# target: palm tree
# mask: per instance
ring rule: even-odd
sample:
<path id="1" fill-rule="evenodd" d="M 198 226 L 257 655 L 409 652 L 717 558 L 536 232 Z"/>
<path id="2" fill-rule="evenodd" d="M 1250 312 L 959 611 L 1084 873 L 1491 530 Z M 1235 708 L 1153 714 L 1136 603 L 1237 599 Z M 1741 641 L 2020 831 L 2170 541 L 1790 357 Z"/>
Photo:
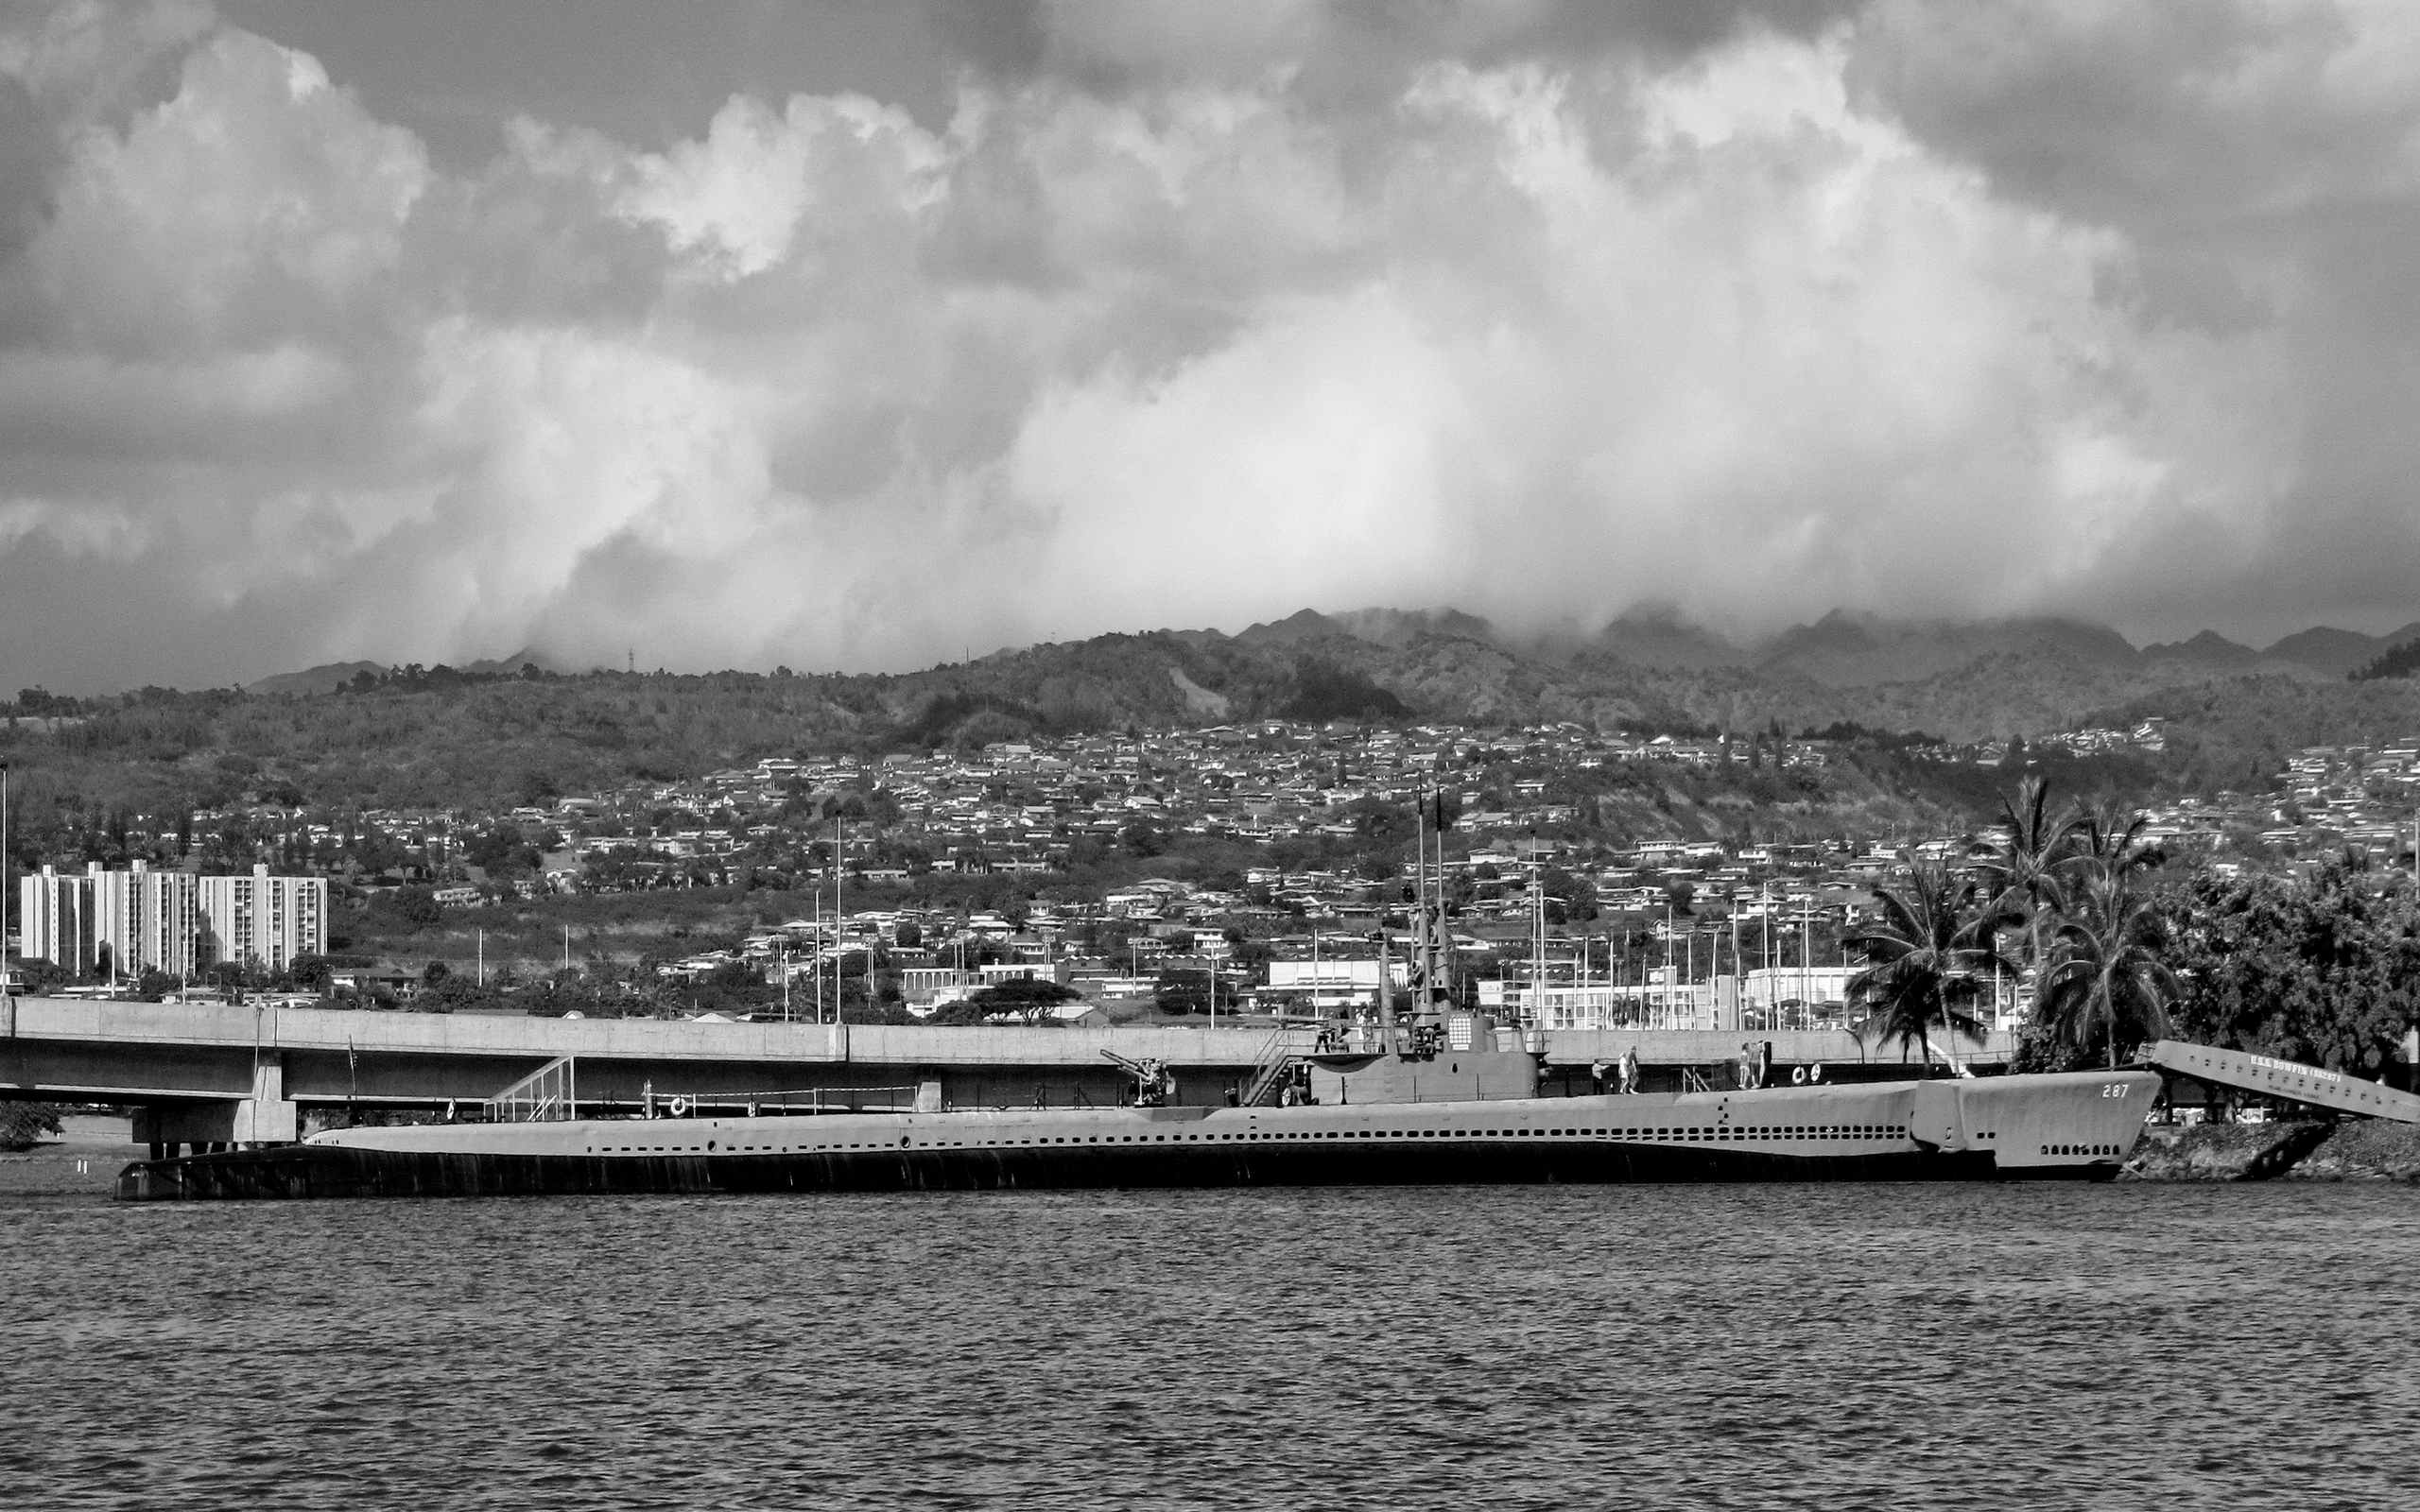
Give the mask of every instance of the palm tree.
<path id="1" fill-rule="evenodd" d="M 1983 1027 L 1971 1010 L 2007 963 L 1999 949 L 1999 935 L 2023 923 L 2021 916 L 1976 881 L 1955 877 L 1945 863 L 1923 861 L 1903 849 L 1899 859 L 1907 875 L 1903 884 L 1877 885 L 1872 893 L 1883 915 L 1879 923 L 1843 941 L 1868 963 L 1848 984 L 1848 1002 L 1867 1011 L 1856 1033 L 1922 1045 L 1928 1075 L 1931 1062 L 1930 1031 L 1936 1023 L 1948 1035 L 1979 1038 Z"/>
<path id="2" fill-rule="evenodd" d="M 2162 959 L 2168 940 L 2165 917 L 2152 899 L 2134 884 L 2133 873 L 2143 868 L 2119 849 L 2114 862 L 2098 862 L 2073 891 L 2073 907 L 2056 933 L 2036 1011 L 2037 1021 L 2080 1048 L 2087 1048 L 2097 1030 L 2106 1042 L 2109 1067 L 2116 1069 L 2121 1025 L 2153 1036 L 2167 1031 L 2166 1005 L 2179 995 L 2179 983 Z"/>
<path id="3" fill-rule="evenodd" d="M 2142 838 L 2149 819 L 2115 804 L 2081 810 L 2072 820 L 2072 842 L 2061 865 L 2070 878 L 2088 881 L 2097 877 L 2127 877 L 2137 872 L 2155 869 L 2166 860 L 2164 848 Z"/>
<path id="4" fill-rule="evenodd" d="M 2067 867 L 2075 851 L 2084 816 L 2074 810 L 2054 819 L 2050 813 L 2048 782 L 2039 773 L 2025 776 L 2014 798 L 2003 794 L 2003 814 L 1997 823 L 2001 833 L 1980 868 L 1999 904 L 2022 910 L 2026 917 L 2026 964 L 2039 971 L 2043 952 L 2043 922 L 2046 912 L 2055 914 L 2065 908 Z"/>

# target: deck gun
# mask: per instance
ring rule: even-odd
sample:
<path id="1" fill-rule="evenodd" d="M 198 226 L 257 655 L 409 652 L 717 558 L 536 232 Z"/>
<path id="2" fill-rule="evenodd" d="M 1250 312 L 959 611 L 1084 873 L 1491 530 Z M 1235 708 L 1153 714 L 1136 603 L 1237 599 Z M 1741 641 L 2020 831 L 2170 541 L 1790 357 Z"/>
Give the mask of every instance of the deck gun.
<path id="1" fill-rule="evenodd" d="M 1132 1107 L 1164 1107 L 1173 1099 L 1175 1089 L 1173 1076 L 1164 1061 L 1150 1057 L 1139 1060 L 1128 1057 L 1104 1047 L 1101 1054 L 1135 1077 Z"/>

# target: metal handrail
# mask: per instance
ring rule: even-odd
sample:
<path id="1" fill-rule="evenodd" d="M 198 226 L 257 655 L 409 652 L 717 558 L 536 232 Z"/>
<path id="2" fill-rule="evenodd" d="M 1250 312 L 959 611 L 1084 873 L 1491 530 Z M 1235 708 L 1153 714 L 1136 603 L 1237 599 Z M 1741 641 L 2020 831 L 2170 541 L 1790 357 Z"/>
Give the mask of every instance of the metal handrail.
<path id="1" fill-rule="evenodd" d="M 918 1084 L 886 1086 L 696 1091 L 683 1093 L 653 1092 L 650 1103 L 660 1108 L 679 1099 L 692 1115 L 712 1109 L 723 1117 L 735 1112 L 755 1117 L 756 1113 L 820 1115 L 865 1111 L 913 1112 Z M 893 1094 L 893 1100 L 869 1104 L 869 1094 Z"/>
<path id="2" fill-rule="evenodd" d="M 575 1058 L 563 1056 L 537 1069 L 487 1101 L 489 1121 L 517 1123 L 568 1120 L 577 1116 Z"/>
<path id="3" fill-rule="evenodd" d="M 1246 1090 L 1238 1099 L 1242 1106 L 1258 1106 L 1299 1057 L 1292 1040 L 1297 1031 L 1290 1026 L 1281 1025 L 1272 1030 L 1254 1061 L 1253 1070 L 1247 1079 Z"/>

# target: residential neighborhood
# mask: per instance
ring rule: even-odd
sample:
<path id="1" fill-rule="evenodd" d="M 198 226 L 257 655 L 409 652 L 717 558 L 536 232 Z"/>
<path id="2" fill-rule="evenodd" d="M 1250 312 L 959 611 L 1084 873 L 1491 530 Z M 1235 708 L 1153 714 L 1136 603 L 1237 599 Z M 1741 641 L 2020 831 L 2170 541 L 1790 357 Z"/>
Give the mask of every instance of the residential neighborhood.
<path id="1" fill-rule="evenodd" d="M 1407 892 L 1426 875 L 1441 885 L 1451 915 L 1450 969 L 1471 1001 L 1550 1027 L 1836 1024 L 1851 966 L 1841 940 L 1870 917 L 1873 890 L 1910 856 L 1964 866 L 1984 828 L 1854 830 L 1824 774 L 1851 765 L 1857 736 L 1678 737 L 1560 724 L 1494 729 L 1269 721 L 867 756 L 800 751 L 674 782 L 562 796 L 497 811 L 314 810 L 262 792 L 220 810 L 134 816 L 126 842 L 169 870 L 203 870 L 214 849 L 333 887 L 324 988 L 410 1003 L 425 986 L 425 962 L 348 955 L 347 912 L 424 909 L 424 926 L 476 940 L 475 978 L 527 979 L 479 922 L 626 895 L 736 893 L 760 923 L 693 951 L 653 951 L 643 966 L 675 1003 L 682 988 L 740 981 L 784 991 L 781 1013 L 817 1015 L 854 996 L 860 1008 L 927 1018 L 1018 979 L 1065 989 L 995 1015 L 1063 1022 L 1123 1009 L 1324 1016 L 1368 1012 L 1406 971 Z M 2391 859 L 2409 850 L 2420 788 L 2420 741 L 2297 752 L 2266 793 L 2164 797 L 2129 814 L 2169 855 L 2230 871 L 2290 868 L 2352 845 Z M 1910 760 L 1986 767 L 2013 787 L 2012 746 L 2080 755 L 2161 748 L 2153 722 L 1975 747 L 1914 746 Z M 81 939 L 83 967 L 150 959 L 86 929 L 44 937 Z M 1995 1019 L 2018 1014 L 2027 988 L 2012 980 L 1991 1004 Z M 565 913 L 562 966 L 577 955 Z"/>

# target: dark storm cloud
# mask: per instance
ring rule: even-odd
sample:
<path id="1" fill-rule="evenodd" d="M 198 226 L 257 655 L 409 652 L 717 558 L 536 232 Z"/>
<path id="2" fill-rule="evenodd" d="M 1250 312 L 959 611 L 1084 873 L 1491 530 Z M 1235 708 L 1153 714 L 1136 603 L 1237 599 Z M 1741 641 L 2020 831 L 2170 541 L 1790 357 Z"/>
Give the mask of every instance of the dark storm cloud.
<path id="1" fill-rule="evenodd" d="M 456 660 L 537 644 L 566 660 L 898 667 L 982 644 L 1171 623 L 1236 624 L 1312 605 L 1450 602 L 1517 624 L 1595 619 L 1648 597 L 1741 630 L 1848 606 L 1931 614 L 2068 609 L 2160 634 L 2411 617 L 2412 524 L 2416 60 L 2406 10 L 2379 6 L 2104 8 L 1295 4 L 635 7 L 326 7 L 238 0 L 226 10 L 59 7 L 0 28 L 0 638 L 17 678 L 66 686 L 227 679 L 322 659 Z"/>

